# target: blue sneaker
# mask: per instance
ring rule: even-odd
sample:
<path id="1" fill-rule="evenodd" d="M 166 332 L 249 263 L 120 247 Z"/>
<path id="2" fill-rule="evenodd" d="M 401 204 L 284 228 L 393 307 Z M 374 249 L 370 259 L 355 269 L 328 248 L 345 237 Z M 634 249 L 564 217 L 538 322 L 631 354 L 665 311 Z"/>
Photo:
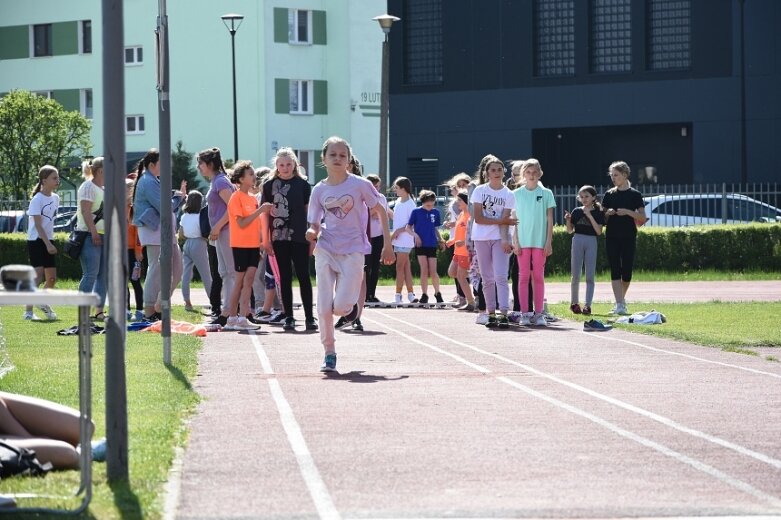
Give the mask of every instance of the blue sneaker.
<path id="1" fill-rule="evenodd" d="M 606 325 L 600 321 L 595 319 L 593 319 L 588 321 L 584 322 L 584 331 L 607 331 L 612 329 L 612 325 Z"/>
<path id="2" fill-rule="evenodd" d="M 335 353 L 326 355 L 323 363 L 320 368 L 320 372 L 336 372 L 336 367 L 337 357 Z"/>
<path id="3" fill-rule="evenodd" d="M 106 443 L 106 437 L 98 440 L 92 441 L 91 446 L 92 456 L 92 460 L 96 462 L 105 462 L 106 458 L 106 452 L 107 448 Z"/>

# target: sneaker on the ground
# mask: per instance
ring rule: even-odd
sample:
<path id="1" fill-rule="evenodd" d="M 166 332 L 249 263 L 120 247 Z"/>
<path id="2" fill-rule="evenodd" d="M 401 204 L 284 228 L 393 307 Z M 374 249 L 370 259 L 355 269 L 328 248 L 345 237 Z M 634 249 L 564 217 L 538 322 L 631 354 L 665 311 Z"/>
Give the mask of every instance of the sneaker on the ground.
<path id="1" fill-rule="evenodd" d="M 528 312 L 526 312 L 521 314 L 520 321 L 519 320 L 520 325 L 525 326 L 531 326 L 532 322 L 531 322 L 533 314 Z"/>
<path id="2" fill-rule="evenodd" d="M 223 330 L 228 331 L 240 330 L 236 327 L 237 319 L 238 321 L 238 316 L 230 316 L 228 317 L 227 317 L 224 325 L 223 326 Z"/>
<path id="3" fill-rule="evenodd" d="M 455 308 L 459 308 L 464 306 L 468 303 L 467 302 L 465 297 L 456 296 L 456 300 L 455 298 L 453 302 L 453 307 Z"/>
<path id="4" fill-rule="evenodd" d="M 536 326 L 547 327 L 548 325 L 544 315 L 541 313 L 536 313 L 531 317 L 530 322 L 532 326 Z"/>
<path id="5" fill-rule="evenodd" d="M 494 328 L 498 326 L 498 322 L 496 314 L 492 313 L 487 316 L 487 320 L 485 324 L 486 328 Z"/>
<path id="6" fill-rule="evenodd" d="M 235 326 L 234 324 L 235 330 L 255 330 L 259 329 L 259 325 L 255 325 L 249 322 L 247 318 L 243 316 L 240 316 L 236 318 Z"/>
<path id="7" fill-rule="evenodd" d="M 499 328 L 508 328 L 509 326 L 509 320 L 506 314 L 498 314 L 496 320 L 497 318 L 497 323 Z"/>
<path id="8" fill-rule="evenodd" d="M 418 303 L 418 299 L 415 297 L 414 293 L 408 293 L 407 296 L 408 302 L 411 303 Z"/>
<path id="9" fill-rule="evenodd" d="M 450 303 L 456 304 L 460 301 L 462 297 L 457 294 L 450 300 Z M 458 305 L 453 305 L 456 306 Z"/>
<path id="10" fill-rule="evenodd" d="M 263 310 L 261 310 L 255 314 L 255 319 L 258 321 L 262 323 L 268 323 L 272 316 L 272 314 Z"/>
<path id="11" fill-rule="evenodd" d="M 486 325 L 488 321 L 488 314 L 484 312 L 480 312 L 477 316 L 475 322 L 476 324 L 481 325 Z"/>
<path id="12" fill-rule="evenodd" d="M 161 313 L 155 312 L 152 315 L 148 316 L 144 316 L 144 321 L 152 322 L 161 321 L 162 317 Z"/>
<path id="13" fill-rule="evenodd" d="M 516 323 L 520 323 L 523 313 L 522 313 L 518 311 L 510 311 L 508 314 L 508 318 L 510 322 Z"/>
<path id="14" fill-rule="evenodd" d="M 279 310 L 277 311 L 273 311 L 268 323 L 273 324 L 279 324 L 283 323 L 285 318 L 285 314 L 283 311 Z"/>
<path id="15" fill-rule="evenodd" d="M 428 294 L 424 293 L 420 296 L 419 303 L 423 304 L 427 304 L 429 300 Z"/>
<path id="16" fill-rule="evenodd" d="M 584 306 L 582 310 L 582 314 L 585 315 L 591 315 L 592 313 L 591 307 L 589 306 Z"/>
<path id="17" fill-rule="evenodd" d="M 357 304 L 354 304 L 354 305 L 351 311 L 346 315 L 344 317 L 346 321 L 351 322 L 355 320 L 358 316 L 359 309 Z"/>
<path id="18" fill-rule="evenodd" d="M 318 326 L 315 318 L 311 317 L 313 318 L 306 318 L 305 323 L 305 329 L 308 331 L 314 331 L 318 330 Z"/>
<path id="19" fill-rule="evenodd" d="M 35 315 L 33 311 L 25 311 L 23 315 L 23 319 L 26 320 L 35 321 L 39 321 L 40 319 L 39 317 Z"/>
<path id="20" fill-rule="evenodd" d="M 457 310 L 461 311 L 470 312 L 474 312 L 476 308 L 474 303 L 465 303 L 464 305 L 457 308 Z"/>
<path id="21" fill-rule="evenodd" d="M 136 321 L 142 321 L 144 317 L 143 311 L 141 310 L 136 310 L 134 313 L 133 320 Z"/>
<path id="22" fill-rule="evenodd" d="M 336 371 L 337 358 L 336 354 L 329 354 L 325 356 L 324 361 L 320 368 L 320 372 L 332 372 Z"/>
<path id="23" fill-rule="evenodd" d="M 221 325 L 219 326 L 224 327 L 226 326 L 228 321 L 228 317 L 221 315 L 216 316 L 211 322 L 208 323 L 211 325 Z"/>
<path id="24" fill-rule="evenodd" d="M 444 303 L 443 297 L 442 296 L 440 292 L 436 292 L 434 295 L 435 299 L 437 303 Z"/>
<path id="25" fill-rule="evenodd" d="M 50 306 L 45 304 L 46 305 L 40 305 L 39 308 L 45 315 L 47 319 L 52 321 L 57 320 L 57 316 Z"/>
<path id="26" fill-rule="evenodd" d="M 334 326 L 336 330 L 337 329 L 341 328 L 348 324 L 349 322 L 342 315 L 337 321 Z"/>
<path id="27" fill-rule="evenodd" d="M 582 312 L 582 310 L 579 304 L 578 303 L 574 303 L 570 305 L 570 309 L 572 313 L 577 314 L 581 314 Z"/>
<path id="28" fill-rule="evenodd" d="M 399 304 L 403 303 L 402 302 L 402 296 L 400 293 L 396 293 L 394 299 L 394 303 Z"/>
<path id="29" fill-rule="evenodd" d="M 608 314 L 613 315 L 615 315 L 619 314 L 620 304 L 615 304 L 611 309 Z"/>
<path id="30" fill-rule="evenodd" d="M 191 303 L 185 303 L 184 310 L 187 312 L 194 312 L 194 308 Z"/>
<path id="31" fill-rule="evenodd" d="M 359 318 L 352 322 L 352 330 L 360 332 L 364 331 L 364 328 Z"/>
<path id="32" fill-rule="evenodd" d="M 295 318 L 291 316 L 292 317 L 286 317 L 282 328 L 286 331 L 295 331 L 295 325 L 296 327 Z"/>
<path id="33" fill-rule="evenodd" d="M 250 313 L 251 314 L 247 314 L 246 317 L 247 321 L 255 325 L 262 325 L 260 324 L 264 323 L 257 319 Z"/>
<path id="34" fill-rule="evenodd" d="M 612 329 L 612 326 L 606 325 L 600 321 L 595 319 L 584 322 L 584 331 L 606 331 Z"/>
<path id="35" fill-rule="evenodd" d="M 628 309 L 625 303 L 623 303 L 618 305 L 616 310 L 616 314 L 624 316 L 632 314 L 628 311 Z"/>
<path id="36" fill-rule="evenodd" d="M 381 301 L 375 296 L 369 296 L 364 300 L 368 303 L 378 303 Z"/>

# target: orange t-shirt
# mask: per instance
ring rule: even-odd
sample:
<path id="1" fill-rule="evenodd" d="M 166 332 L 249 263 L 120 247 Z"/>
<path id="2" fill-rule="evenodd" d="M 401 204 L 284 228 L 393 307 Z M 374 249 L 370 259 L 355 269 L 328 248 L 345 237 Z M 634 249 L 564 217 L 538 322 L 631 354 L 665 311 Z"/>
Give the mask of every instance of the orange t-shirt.
<path id="1" fill-rule="evenodd" d="M 244 193 L 240 191 L 236 191 L 231 195 L 228 205 L 230 242 L 230 246 L 236 248 L 259 248 L 261 244 L 261 221 L 259 216 L 254 219 L 250 224 L 243 228 L 238 225 L 238 217 L 245 217 L 250 215 L 256 211 L 258 207 L 258 202 L 255 196 Z"/>
<path id="2" fill-rule="evenodd" d="M 143 254 L 143 247 L 140 243 L 138 236 L 138 227 L 132 224 L 128 224 L 127 229 L 127 246 L 130 251 L 131 248 L 134 252 L 137 258 Z"/>
<path id="3" fill-rule="evenodd" d="M 470 216 L 469 211 L 463 210 L 458 217 L 454 229 L 454 235 L 455 241 L 466 240 L 468 223 Z M 463 256 L 468 256 L 469 254 L 465 243 L 460 247 L 456 245 L 454 249 L 454 255 Z"/>

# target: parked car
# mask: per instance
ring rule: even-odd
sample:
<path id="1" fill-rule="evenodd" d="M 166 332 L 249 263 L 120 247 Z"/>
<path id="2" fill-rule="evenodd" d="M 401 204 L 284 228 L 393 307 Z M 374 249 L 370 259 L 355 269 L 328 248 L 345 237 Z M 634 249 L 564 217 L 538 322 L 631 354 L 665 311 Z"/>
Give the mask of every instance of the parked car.
<path id="1" fill-rule="evenodd" d="M 5 211 L 0 211 L 0 232 L 27 232 L 27 224 L 28 218 L 26 212 L 22 210 L 7 210 Z"/>
<path id="2" fill-rule="evenodd" d="M 773 206 L 741 194 L 726 194 L 707 193 L 703 194 L 658 195 L 651 197 L 644 197 L 645 207 L 645 213 L 648 219 L 646 225 L 672 227 L 708 224 L 762 222 L 781 222 L 781 210 Z"/>
<path id="3" fill-rule="evenodd" d="M 72 231 L 75 227 L 76 223 L 76 211 L 71 211 L 73 212 L 62 213 L 55 217 L 54 224 L 54 232 L 68 232 Z"/>

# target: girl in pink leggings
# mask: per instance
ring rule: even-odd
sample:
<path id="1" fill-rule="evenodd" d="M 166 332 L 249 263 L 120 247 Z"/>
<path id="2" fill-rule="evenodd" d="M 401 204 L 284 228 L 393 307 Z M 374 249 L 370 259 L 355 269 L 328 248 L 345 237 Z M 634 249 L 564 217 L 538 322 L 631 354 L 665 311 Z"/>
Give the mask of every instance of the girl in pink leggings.
<path id="1" fill-rule="evenodd" d="M 556 205 L 552 191 L 542 186 L 539 181 L 543 174 L 539 161 L 533 158 L 527 160 L 520 169 L 525 184 L 514 191 L 515 203 L 518 221 L 513 238 L 513 244 L 519 266 L 520 280 L 519 287 L 523 289 L 516 296 L 520 298 L 522 315 L 521 321 L 522 325 L 548 326 L 543 314 L 544 290 L 544 269 L 546 258 L 552 254 L 553 209 Z M 533 286 L 534 312 L 530 313 L 530 303 L 527 288 L 531 277 Z"/>

